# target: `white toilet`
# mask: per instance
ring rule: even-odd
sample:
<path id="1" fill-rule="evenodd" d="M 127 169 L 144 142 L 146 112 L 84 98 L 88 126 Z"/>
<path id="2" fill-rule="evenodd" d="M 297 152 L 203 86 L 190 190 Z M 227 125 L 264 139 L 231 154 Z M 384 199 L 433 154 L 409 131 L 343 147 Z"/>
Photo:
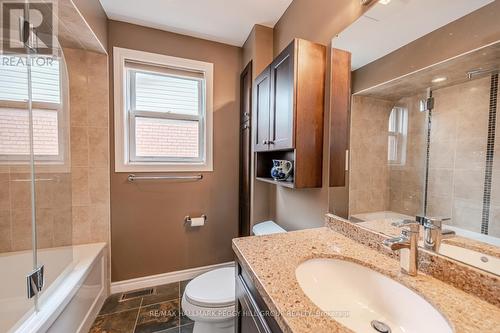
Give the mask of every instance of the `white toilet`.
<path id="1" fill-rule="evenodd" d="M 234 333 L 235 329 L 234 324 L 234 320 L 236 308 L 235 304 L 236 300 L 235 291 L 235 267 L 226 267 L 207 272 L 195 278 L 188 283 L 185 289 L 182 299 L 182 308 L 184 312 L 194 323 L 193 333 Z M 287 232 L 272 221 L 267 221 L 255 225 L 252 229 L 253 235 L 262 235 Z"/>

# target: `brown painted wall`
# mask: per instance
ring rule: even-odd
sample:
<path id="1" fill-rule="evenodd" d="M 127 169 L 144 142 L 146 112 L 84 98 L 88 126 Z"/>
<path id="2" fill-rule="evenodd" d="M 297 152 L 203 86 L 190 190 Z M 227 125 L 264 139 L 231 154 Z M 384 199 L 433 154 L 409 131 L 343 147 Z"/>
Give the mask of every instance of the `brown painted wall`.
<path id="1" fill-rule="evenodd" d="M 329 45 L 332 38 L 359 17 L 367 8 L 360 5 L 360 1 L 344 0 L 294 0 L 274 28 L 274 57 L 296 37 L 302 38 L 325 45 Z M 323 187 L 318 189 L 293 190 L 277 186 L 276 197 L 275 220 L 287 230 L 294 230 L 322 226 L 324 222 L 324 215 L 329 209 L 328 199 L 329 195 L 328 184 L 328 160 L 329 106 L 329 79 L 326 83 L 325 106 L 325 112 L 323 180 Z M 342 202 L 339 209 L 343 209 L 347 202 L 347 188 L 335 188 L 330 191 L 330 195 Z M 327 60 L 327 73 L 330 72 L 330 64 Z M 330 59 L 329 51 L 326 59 Z M 332 203 L 332 207 L 337 206 Z"/>
<path id="2" fill-rule="evenodd" d="M 353 72 L 353 94 L 362 90 L 423 68 L 496 41 L 500 40 L 500 1 L 496 1 L 466 16 L 428 34 L 403 47 Z"/>
<path id="3" fill-rule="evenodd" d="M 346 0 L 294 0 L 274 27 L 274 54 L 275 56 L 295 38 L 302 38 L 325 45 L 329 45 L 332 38 L 359 17 L 367 8 L 366 6 L 361 6 L 360 1 Z"/>
<path id="4" fill-rule="evenodd" d="M 115 46 L 205 61 L 214 63 L 214 171 L 205 173 L 202 181 L 181 183 L 169 182 L 146 182 L 131 184 L 126 181 L 128 173 L 114 173 L 114 160 L 111 158 L 111 225 L 112 281 L 116 281 L 224 262 L 232 260 L 231 239 L 237 236 L 238 222 L 238 150 L 239 100 L 240 48 L 186 36 L 115 21 L 109 21 L 108 30 L 108 43 L 110 59 L 112 63 L 112 48 Z M 185 215 L 198 216 L 206 213 L 209 223 L 198 229 L 186 229 L 182 223 Z M 111 156 L 114 156 L 113 129 L 111 127 Z M 113 124 L 113 107 L 111 107 L 110 120 Z M 110 105 L 113 106 L 112 95 Z"/>

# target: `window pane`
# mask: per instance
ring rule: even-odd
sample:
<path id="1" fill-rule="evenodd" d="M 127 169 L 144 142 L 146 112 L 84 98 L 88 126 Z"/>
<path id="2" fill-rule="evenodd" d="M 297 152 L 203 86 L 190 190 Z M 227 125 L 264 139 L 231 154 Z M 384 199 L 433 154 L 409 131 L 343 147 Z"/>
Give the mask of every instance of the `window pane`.
<path id="1" fill-rule="evenodd" d="M 136 156 L 140 157 L 199 158 L 199 121 L 189 121 L 152 118 L 135 117 L 136 145 Z"/>
<path id="2" fill-rule="evenodd" d="M 135 93 L 136 103 L 136 110 L 146 111 L 167 112 L 182 114 L 195 115 L 199 114 L 199 80 L 190 78 L 182 78 L 166 75 L 156 74 L 141 72 L 136 72 L 136 89 Z"/>
<path id="3" fill-rule="evenodd" d="M 31 62 L 32 66 L 32 100 L 36 102 L 60 103 L 60 90 L 59 61 L 48 57 L 34 57 Z M 28 98 L 28 91 L 27 62 L 26 58 L 14 56 L 0 56 L 0 100 L 11 101 L 26 101 Z"/>
<path id="4" fill-rule="evenodd" d="M 394 107 L 391 111 L 389 119 L 389 126 L 388 130 L 391 132 L 395 132 L 396 130 L 396 123 L 397 119 L 396 110 Z"/>
<path id="5" fill-rule="evenodd" d="M 397 162 L 398 158 L 397 153 L 397 137 L 395 136 L 390 135 L 388 138 L 388 161 L 393 162 Z"/>
<path id="6" fill-rule="evenodd" d="M 14 155 L 18 156 L 29 155 L 29 120 L 27 110 L 19 109 L 0 108 L 0 155 Z M 34 151 L 35 155 L 43 155 L 56 156 L 59 154 L 58 133 L 58 114 L 56 110 L 33 110 Z"/>

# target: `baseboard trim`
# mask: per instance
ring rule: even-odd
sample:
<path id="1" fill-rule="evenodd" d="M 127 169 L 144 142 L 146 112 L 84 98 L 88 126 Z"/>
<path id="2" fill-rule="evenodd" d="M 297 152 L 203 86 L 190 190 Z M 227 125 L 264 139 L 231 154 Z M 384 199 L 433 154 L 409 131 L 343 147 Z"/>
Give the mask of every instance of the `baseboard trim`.
<path id="1" fill-rule="evenodd" d="M 111 294 L 145 288 L 163 284 L 172 283 L 191 279 L 199 275 L 214 269 L 226 267 L 234 266 L 234 261 L 224 263 L 194 268 L 178 271 L 154 275 L 116 282 L 111 282 Z"/>

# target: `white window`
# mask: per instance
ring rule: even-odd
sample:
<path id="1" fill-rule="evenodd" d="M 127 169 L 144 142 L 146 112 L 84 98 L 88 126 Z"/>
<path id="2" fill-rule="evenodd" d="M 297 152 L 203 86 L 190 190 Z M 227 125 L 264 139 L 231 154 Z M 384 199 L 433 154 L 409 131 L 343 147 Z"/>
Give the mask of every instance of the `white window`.
<path id="1" fill-rule="evenodd" d="M 388 160 L 389 164 L 398 165 L 405 165 L 406 155 L 407 129 L 408 123 L 408 113 L 406 108 L 398 107 L 394 107 L 391 111 L 389 119 L 388 130 Z"/>
<path id="2" fill-rule="evenodd" d="M 0 55 L 0 161 L 4 163 L 15 163 L 29 161 L 30 143 L 28 91 L 28 60 L 31 67 L 31 84 L 33 135 L 33 149 L 36 161 L 64 163 L 63 117 L 61 90 L 60 62 L 55 58 L 36 56 L 29 60 L 25 57 Z"/>
<path id="3" fill-rule="evenodd" d="M 212 171 L 212 87 L 213 65 L 209 63 L 119 48 L 114 47 L 115 116 L 115 172 L 141 171 L 145 172 L 178 171 Z"/>

